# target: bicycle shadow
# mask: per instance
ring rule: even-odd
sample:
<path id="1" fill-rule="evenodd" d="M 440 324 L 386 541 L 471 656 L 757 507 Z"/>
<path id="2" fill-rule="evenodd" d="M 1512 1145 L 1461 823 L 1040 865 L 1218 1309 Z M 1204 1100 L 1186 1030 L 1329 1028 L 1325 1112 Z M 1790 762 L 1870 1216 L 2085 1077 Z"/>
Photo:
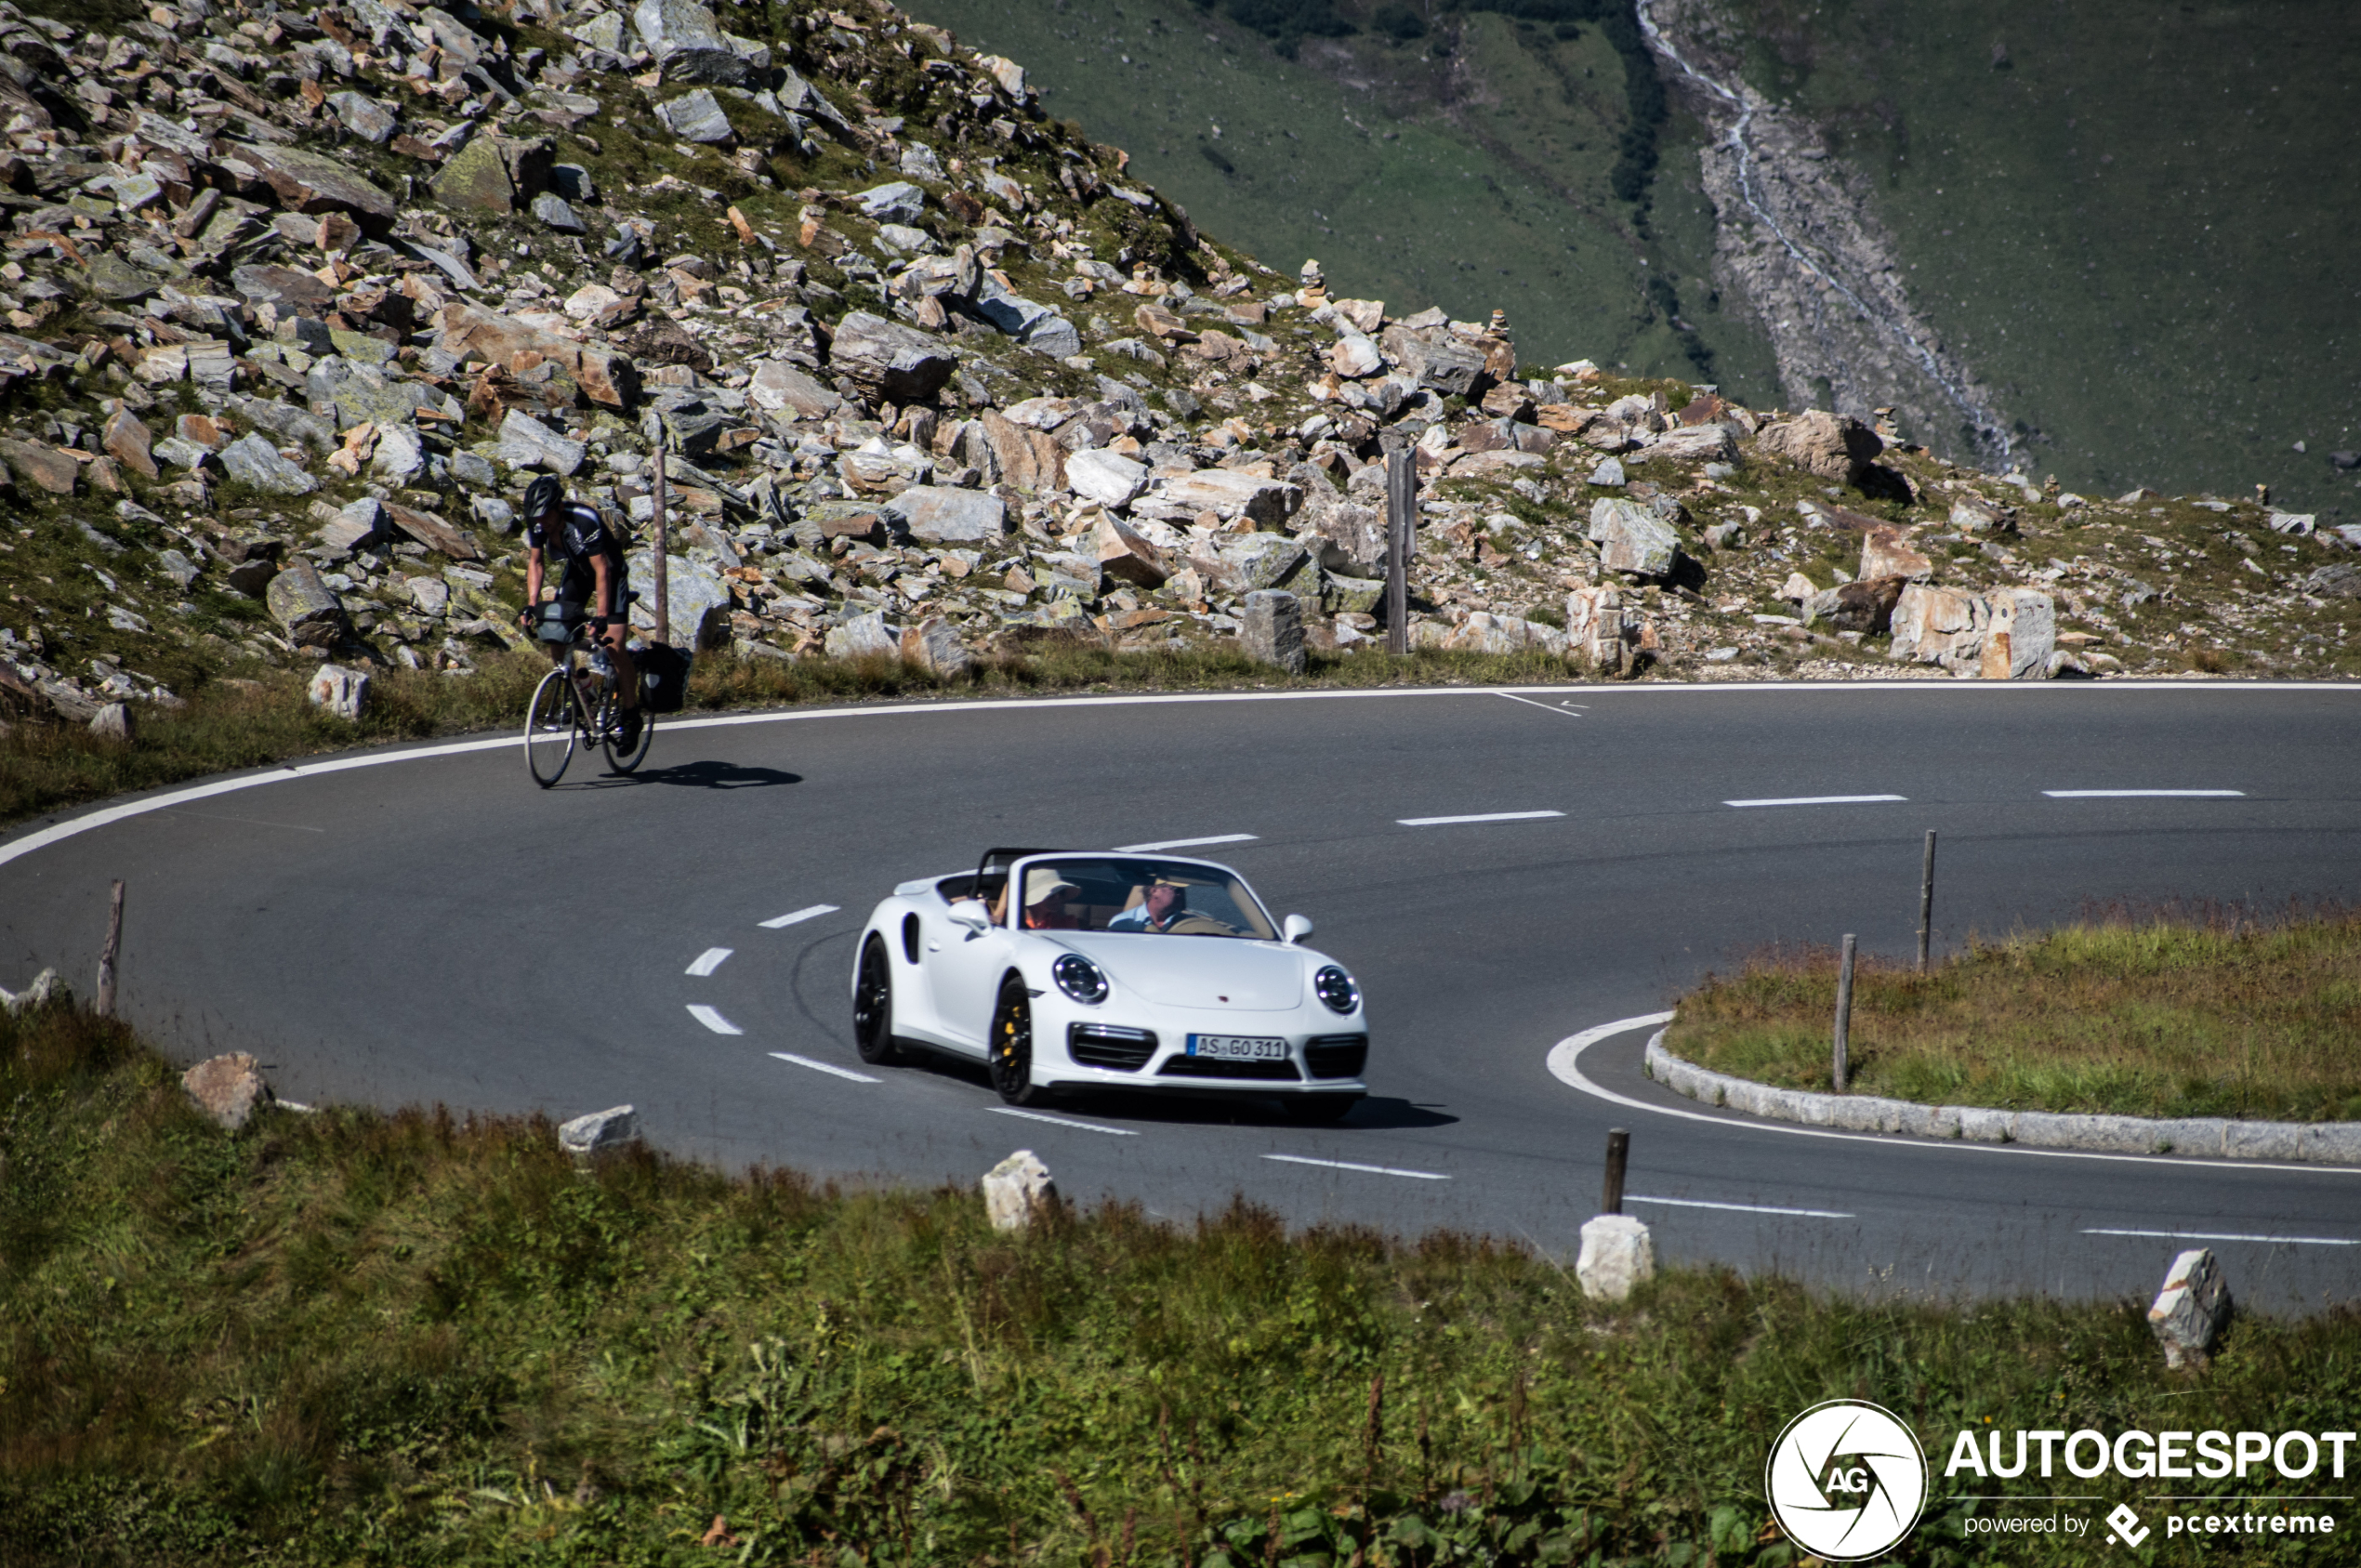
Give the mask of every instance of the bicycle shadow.
<path id="1" fill-rule="evenodd" d="M 723 790 L 788 785 L 805 782 L 802 775 L 779 770 L 744 765 L 716 759 L 703 759 L 659 768 L 645 769 L 630 775 L 608 773 L 583 782 L 586 787 L 609 788 L 650 784 Z"/>

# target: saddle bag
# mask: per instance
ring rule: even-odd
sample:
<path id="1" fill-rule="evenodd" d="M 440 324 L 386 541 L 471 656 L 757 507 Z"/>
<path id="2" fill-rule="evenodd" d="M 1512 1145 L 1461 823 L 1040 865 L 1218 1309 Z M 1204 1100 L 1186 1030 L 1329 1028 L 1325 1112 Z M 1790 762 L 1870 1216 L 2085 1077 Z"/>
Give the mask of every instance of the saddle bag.
<path id="1" fill-rule="evenodd" d="M 692 666 L 692 654 L 666 644 L 649 642 L 635 652 L 634 657 L 640 674 L 642 705 L 654 714 L 668 714 L 679 712 L 685 704 L 686 690 Z"/>

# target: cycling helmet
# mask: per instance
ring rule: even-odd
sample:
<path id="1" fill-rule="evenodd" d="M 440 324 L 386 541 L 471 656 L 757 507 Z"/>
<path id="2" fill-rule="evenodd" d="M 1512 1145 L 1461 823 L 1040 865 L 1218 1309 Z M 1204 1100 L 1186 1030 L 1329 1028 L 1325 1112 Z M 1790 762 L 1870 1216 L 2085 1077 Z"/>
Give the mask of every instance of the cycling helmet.
<path id="1" fill-rule="evenodd" d="M 522 500 L 522 515 L 529 520 L 540 518 L 554 509 L 562 500 L 563 490 L 561 481 L 556 477 L 545 475 L 533 481 L 524 493 Z"/>

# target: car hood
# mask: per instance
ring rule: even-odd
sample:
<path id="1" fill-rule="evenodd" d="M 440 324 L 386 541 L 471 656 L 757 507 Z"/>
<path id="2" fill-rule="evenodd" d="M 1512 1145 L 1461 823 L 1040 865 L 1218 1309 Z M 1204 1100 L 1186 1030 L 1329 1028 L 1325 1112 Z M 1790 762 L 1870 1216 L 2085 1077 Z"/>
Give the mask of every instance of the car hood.
<path id="1" fill-rule="evenodd" d="M 1158 1006 L 1282 1011 L 1301 1006 L 1304 994 L 1305 955 L 1303 949 L 1276 943 L 1230 938 L 1100 932 L 1061 933 L 1060 942 L 1101 963 L 1121 986 Z"/>

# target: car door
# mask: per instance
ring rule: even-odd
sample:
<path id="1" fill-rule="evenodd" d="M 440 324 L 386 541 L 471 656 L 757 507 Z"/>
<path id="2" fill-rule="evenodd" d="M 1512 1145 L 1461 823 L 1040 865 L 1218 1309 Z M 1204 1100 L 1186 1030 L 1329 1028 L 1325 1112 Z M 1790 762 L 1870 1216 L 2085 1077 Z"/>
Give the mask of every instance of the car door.
<path id="1" fill-rule="evenodd" d="M 947 917 L 931 914 L 923 922 L 921 964 L 927 973 L 935 1020 L 948 1042 L 980 1055 L 983 1052 L 999 981 L 1009 968 L 1018 934 L 998 926 L 977 932 Z"/>

